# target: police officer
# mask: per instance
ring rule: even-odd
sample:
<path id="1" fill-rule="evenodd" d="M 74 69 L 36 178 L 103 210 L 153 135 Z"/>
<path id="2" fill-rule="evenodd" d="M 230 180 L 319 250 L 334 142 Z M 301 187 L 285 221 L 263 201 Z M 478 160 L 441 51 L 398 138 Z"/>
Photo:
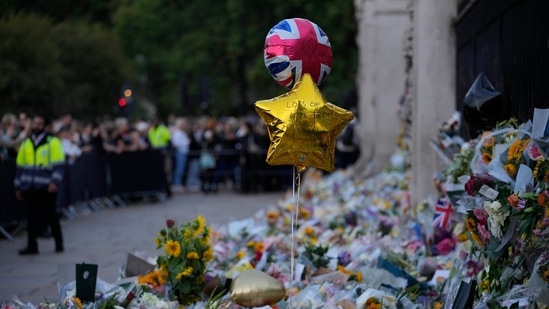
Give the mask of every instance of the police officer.
<path id="1" fill-rule="evenodd" d="M 37 115 L 32 120 L 32 135 L 24 140 L 20 147 L 16 161 L 17 169 L 14 183 L 17 199 L 25 201 L 27 209 L 27 228 L 28 238 L 27 247 L 19 251 L 20 255 L 38 254 L 38 247 L 37 238 L 44 223 L 49 225 L 55 241 L 55 252 L 64 252 L 62 233 L 56 208 L 57 192 L 63 178 L 65 157 L 60 140 L 46 131 L 51 122 L 47 116 Z"/>
<path id="2" fill-rule="evenodd" d="M 151 126 L 148 133 L 148 140 L 150 145 L 153 150 L 161 152 L 163 160 L 164 172 L 162 176 L 162 186 L 165 191 L 168 198 L 171 197 L 172 193 L 170 184 L 172 171 L 171 144 L 171 135 L 170 131 L 166 126 L 162 124 L 158 118 L 154 118 Z"/>

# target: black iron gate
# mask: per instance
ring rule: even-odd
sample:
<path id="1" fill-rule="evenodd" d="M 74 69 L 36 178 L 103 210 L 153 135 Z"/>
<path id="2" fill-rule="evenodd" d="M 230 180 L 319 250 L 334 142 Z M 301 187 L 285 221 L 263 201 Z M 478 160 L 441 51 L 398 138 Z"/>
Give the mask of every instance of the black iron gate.
<path id="1" fill-rule="evenodd" d="M 531 119 L 534 107 L 541 108 L 549 108 L 549 0 L 462 0 L 458 6 L 458 18 L 456 23 L 457 53 L 457 76 L 456 95 L 457 109 L 462 110 L 464 96 L 479 73 L 484 72 L 498 91 L 502 92 L 494 117 L 504 119 L 513 116 L 521 122 Z"/>

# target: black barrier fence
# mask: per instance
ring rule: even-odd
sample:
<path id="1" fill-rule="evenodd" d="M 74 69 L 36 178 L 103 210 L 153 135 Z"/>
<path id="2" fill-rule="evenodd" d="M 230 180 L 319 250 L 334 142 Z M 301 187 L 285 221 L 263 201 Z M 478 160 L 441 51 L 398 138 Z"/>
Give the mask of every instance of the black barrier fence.
<path id="1" fill-rule="evenodd" d="M 58 199 L 58 207 L 67 218 L 74 219 L 82 212 L 96 211 L 106 207 L 124 206 L 135 198 L 147 198 L 163 202 L 166 198 L 163 193 L 167 188 L 168 183 L 165 168 L 166 155 L 160 151 L 151 150 L 134 152 L 126 152 L 119 154 L 107 153 L 95 151 L 83 154 L 75 160 L 67 162 L 63 183 L 59 188 Z M 222 181 L 229 177 L 238 181 L 239 191 L 243 193 L 249 193 L 285 189 L 291 186 L 293 179 L 291 166 L 272 166 L 265 163 L 266 150 L 261 150 L 254 152 L 217 152 L 218 166 L 210 171 L 202 171 L 200 177 L 210 172 L 212 177 Z M 13 232 L 24 228 L 26 214 L 24 204 L 16 200 L 14 190 L 13 182 L 16 170 L 15 160 L 5 160 L 0 163 L 0 233 L 10 239 Z M 232 169 L 221 169 L 219 165 L 220 159 L 226 156 L 236 158 L 235 164 Z"/>

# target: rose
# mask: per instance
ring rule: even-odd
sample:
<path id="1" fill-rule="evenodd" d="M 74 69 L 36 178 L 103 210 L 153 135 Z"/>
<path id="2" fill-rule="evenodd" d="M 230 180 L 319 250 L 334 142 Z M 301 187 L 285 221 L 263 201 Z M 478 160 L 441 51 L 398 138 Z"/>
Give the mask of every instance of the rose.
<path id="1" fill-rule="evenodd" d="M 166 222 L 166 224 L 168 228 L 172 228 L 175 224 L 175 220 L 171 219 L 167 219 Z"/>

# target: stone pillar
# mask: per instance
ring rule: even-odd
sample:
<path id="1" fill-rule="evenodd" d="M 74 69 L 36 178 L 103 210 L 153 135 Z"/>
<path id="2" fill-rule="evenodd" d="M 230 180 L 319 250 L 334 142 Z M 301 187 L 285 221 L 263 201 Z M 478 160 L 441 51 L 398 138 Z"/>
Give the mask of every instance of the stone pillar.
<path id="1" fill-rule="evenodd" d="M 450 118 L 455 109 L 455 36 L 452 22 L 456 15 L 457 9 L 457 1 L 423 0 L 414 0 L 413 77 L 412 127 L 411 131 L 412 139 L 412 156 L 411 160 L 412 168 L 412 201 L 416 203 L 436 193 L 432 176 L 443 168 L 442 162 L 429 145 L 430 141 L 436 139 L 437 131 L 442 122 Z"/>
<path id="2" fill-rule="evenodd" d="M 405 76 L 405 60 L 403 54 L 403 48 L 405 31 L 409 23 L 409 15 L 407 9 L 408 0 L 355 0 L 356 16 L 358 23 L 358 35 L 357 42 L 359 49 L 359 65 L 357 83 L 359 98 L 359 113 L 358 117 L 362 127 L 362 155 L 357 168 L 364 167 L 369 162 L 374 162 L 374 169 L 368 172 L 378 171 L 387 166 L 390 156 L 395 150 L 395 142 L 400 123 L 397 113 L 399 100 L 403 92 Z"/>

